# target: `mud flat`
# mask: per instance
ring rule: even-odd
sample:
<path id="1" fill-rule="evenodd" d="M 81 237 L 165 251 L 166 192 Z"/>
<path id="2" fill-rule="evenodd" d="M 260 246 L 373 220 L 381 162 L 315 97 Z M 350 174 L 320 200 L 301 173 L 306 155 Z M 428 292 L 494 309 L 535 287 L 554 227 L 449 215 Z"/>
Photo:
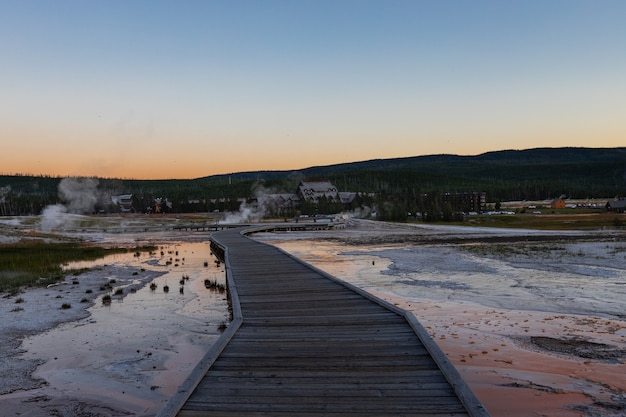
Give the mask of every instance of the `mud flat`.
<path id="1" fill-rule="evenodd" d="M 65 281 L 47 288 L 27 289 L 18 294 L 1 294 L 0 313 L 4 320 L 0 321 L 0 401 L 3 415 L 12 416 L 149 416 L 156 414 L 219 336 L 222 328 L 229 320 L 226 296 L 204 287 L 204 279 L 223 281 L 224 272 L 212 262 L 207 236 L 195 234 L 191 239 L 183 234 L 159 230 L 147 233 L 125 232 L 105 233 L 88 230 L 71 235 L 91 242 L 120 245 L 154 244 L 160 246 L 156 253 L 116 255 L 85 265 L 91 270 L 78 276 L 68 276 Z M 12 242 L 24 235 L 16 220 L 2 242 Z M 102 302 L 105 295 L 111 296 L 111 302 Z"/>
<path id="2" fill-rule="evenodd" d="M 411 225 L 393 225 L 354 220 L 345 231 L 256 235 L 257 239 L 273 244 L 326 271 L 413 312 L 452 361 L 493 417 L 552 416 L 561 417 L 588 416 L 613 417 L 626 415 L 626 260 L 626 235 L 621 231 L 587 232 L 548 232 Z"/>

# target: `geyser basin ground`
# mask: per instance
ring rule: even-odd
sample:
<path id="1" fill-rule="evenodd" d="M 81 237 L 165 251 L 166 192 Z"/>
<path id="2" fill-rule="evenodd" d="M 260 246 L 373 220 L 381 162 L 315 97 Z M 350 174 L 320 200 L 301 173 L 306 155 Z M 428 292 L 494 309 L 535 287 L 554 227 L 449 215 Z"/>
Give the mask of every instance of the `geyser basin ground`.
<path id="1" fill-rule="evenodd" d="M 392 224 L 351 220 L 345 230 L 254 235 L 257 239 L 269 241 L 333 274 L 413 312 L 447 354 L 494 417 L 540 415 L 561 417 L 584 416 L 624 416 L 626 399 L 626 365 L 623 353 L 626 348 L 626 237 L 624 231 L 588 232 L 589 241 L 567 239 L 582 232 L 545 232 Z M 32 416 L 90 416 L 153 415 L 188 371 L 218 335 L 217 327 L 226 317 L 226 302 L 217 294 L 207 293 L 202 284 L 206 270 L 201 248 L 207 247 L 208 233 L 172 231 L 176 218 L 74 218 L 71 230 L 62 234 L 99 243 L 136 245 L 147 243 L 165 247 L 165 257 L 115 260 L 81 277 L 77 293 L 71 284 L 48 289 L 30 290 L 20 295 L 25 303 L 16 304 L 14 298 L 0 298 L 1 316 L 11 318 L 2 322 L 0 348 L 11 345 L 19 337 L 25 338 L 20 352 L 8 357 L 2 352 L 3 374 L 23 384 L 19 390 L 0 396 L 3 413 L 28 413 Z M 87 288 L 96 288 L 113 277 L 119 285 L 137 285 L 137 291 L 106 308 L 98 298 L 88 312 L 79 309 Z M 36 218 L 0 220 L 1 241 L 36 235 Z M 193 271 L 183 296 L 177 289 L 184 268 L 199 268 L 197 277 Z M 177 249 L 185 265 L 164 265 Z M 538 234 L 551 234 L 549 242 L 522 242 Z M 474 239 L 472 244 L 449 243 L 460 238 Z M 151 294 L 148 284 L 156 278 L 159 288 Z M 499 237 L 500 243 L 484 243 L 485 238 Z M 171 289 L 167 295 L 161 291 L 166 281 Z M 59 308 L 64 301 L 72 304 L 69 310 Z M 25 311 L 10 311 L 21 305 Z M 199 245 L 187 250 L 186 243 Z"/>

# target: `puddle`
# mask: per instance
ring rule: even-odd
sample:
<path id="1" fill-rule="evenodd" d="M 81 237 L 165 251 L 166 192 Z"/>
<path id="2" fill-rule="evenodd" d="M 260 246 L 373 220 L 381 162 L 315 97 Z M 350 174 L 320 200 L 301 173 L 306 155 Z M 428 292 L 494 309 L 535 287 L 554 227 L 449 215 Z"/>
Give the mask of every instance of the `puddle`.
<path id="1" fill-rule="evenodd" d="M 26 350 L 22 359 L 45 361 L 32 376 L 46 380 L 47 386 L 37 390 L 49 395 L 59 395 L 48 391 L 61 389 L 64 396 L 114 403 L 119 407 L 135 414 L 155 414 L 177 389 L 221 333 L 219 327 L 229 321 L 226 295 L 205 288 L 204 279 L 224 283 L 225 275 L 223 267 L 216 267 L 208 243 L 181 243 L 162 246 L 151 254 L 115 254 L 96 261 L 73 263 L 68 268 L 80 267 L 99 268 L 109 265 L 144 269 L 162 274 L 146 281 L 141 274 L 133 275 L 123 268 L 118 270 L 127 272 L 127 276 L 111 276 L 101 277 L 113 282 L 111 293 L 121 291 L 123 295 L 113 296 L 111 304 L 104 304 L 101 299 L 106 293 L 99 295 L 86 318 L 64 324 L 49 331 L 25 339 L 21 347 Z M 153 291 L 149 283 L 157 284 Z"/>

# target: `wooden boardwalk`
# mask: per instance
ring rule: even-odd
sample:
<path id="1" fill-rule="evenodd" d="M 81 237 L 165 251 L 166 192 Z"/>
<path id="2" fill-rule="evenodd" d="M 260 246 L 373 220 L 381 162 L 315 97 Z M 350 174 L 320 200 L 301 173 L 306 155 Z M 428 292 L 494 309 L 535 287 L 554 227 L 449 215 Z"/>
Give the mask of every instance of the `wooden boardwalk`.
<path id="1" fill-rule="evenodd" d="M 485 417 L 489 415 L 414 317 L 312 267 L 271 246 L 253 241 L 234 229 L 214 234 L 212 241 L 224 250 L 230 294 L 233 302 L 234 321 L 168 405 L 159 413 L 159 417 L 238 416 L 462 416 Z"/>

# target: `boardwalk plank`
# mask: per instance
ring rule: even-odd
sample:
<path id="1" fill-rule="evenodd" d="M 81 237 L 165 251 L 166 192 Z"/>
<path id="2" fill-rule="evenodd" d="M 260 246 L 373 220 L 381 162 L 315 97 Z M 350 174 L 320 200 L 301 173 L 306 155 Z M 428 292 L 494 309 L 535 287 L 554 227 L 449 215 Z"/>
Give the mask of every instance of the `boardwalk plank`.
<path id="1" fill-rule="evenodd" d="M 255 242 L 242 236 L 235 229 L 214 234 L 212 239 L 227 250 L 226 266 L 236 313 L 241 315 L 235 331 L 230 332 L 222 350 L 211 361 L 207 372 L 191 390 L 180 392 L 184 399 L 176 409 L 179 417 L 220 416 L 358 416 L 489 417 L 485 410 L 469 396 L 470 409 L 461 401 L 458 389 L 462 381 L 454 380 L 452 384 L 438 363 L 446 358 L 432 359 L 432 344 L 422 344 L 423 336 L 416 333 L 413 322 L 409 321 L 397 311 L 301 262 L 273 247 Z"/>
<path id="2" fill-rule="evenodd" d="M 327 398 L 309 397 L 299 397 L 292 401 L 278 402 L 273 398 L 262 398 L 254 397 L 250 399 L 239 396 L 230 401 L 218 402 L 197 402 L 192 400 L 188 401 L 185 409 L 203 411 L 238 411 L 246 414 L 252 411 L 264 411 L 269 413 L 290 411 L 294 415 L 298 416 L 305 412 L 317 411 L 323 415 L 327 413 L 352 412 L 395 412 L 413 413 L 419 416 L 421 411 L 430 414 L 448 415 L 454 413 L 467 416 L 467 412 L 457 399 L 454 404 L 429 404 L 413 403 L 407 404 L 399 403 L 395 397 L 391 403 L 383 402 L 376 398 L 365 401 L 362 397 L 352 401 L 351 397 L 339 398 L 334 403 Z M 311 398 L 318 401 L 306 401 L 307 398 Z"/>

